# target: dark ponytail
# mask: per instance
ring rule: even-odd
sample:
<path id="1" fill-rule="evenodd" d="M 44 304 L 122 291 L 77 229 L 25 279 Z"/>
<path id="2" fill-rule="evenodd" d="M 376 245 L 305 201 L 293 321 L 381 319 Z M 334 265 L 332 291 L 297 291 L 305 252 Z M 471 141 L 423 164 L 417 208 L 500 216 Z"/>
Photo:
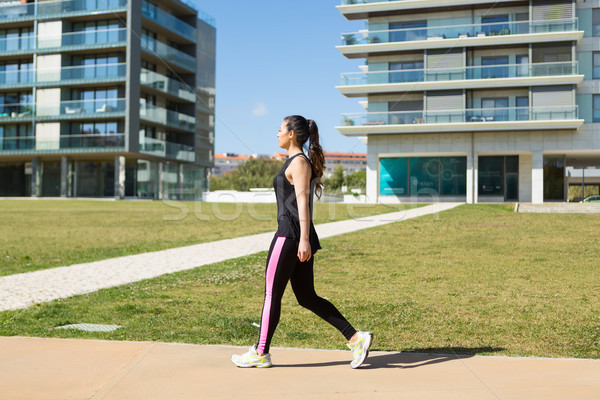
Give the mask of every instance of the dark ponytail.
<path id="1" fill-rule="evenodd" d="M 319 143 L 319 134 L 316 122 L 298 115 L 292 115 L 283 119 L 287 122 L 287 129 L 295 132 L 299 146 L 304 148 L 307 141 L 309 142 L 308 149 L 308 156 L 311 162 L 314 176 L 315 188 L 315 195 L 320 199 L 322 192 L 323 185 L 321 180 L 324 172 L 324 165 L 325 163 L 323 151 Z"/>

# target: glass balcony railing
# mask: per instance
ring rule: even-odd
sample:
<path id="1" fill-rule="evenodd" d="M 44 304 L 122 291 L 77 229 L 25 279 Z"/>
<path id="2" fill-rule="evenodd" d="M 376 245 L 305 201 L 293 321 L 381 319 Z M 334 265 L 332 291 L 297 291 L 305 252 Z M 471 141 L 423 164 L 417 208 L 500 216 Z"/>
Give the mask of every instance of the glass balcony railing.
<path id="1" fill-rule="evenodd" d="M 5 37 L 0 39 L 0 52 L 12 52 L 32 50 L 35 49 L 35 36 L 32 34 L 26 34 L 21 36 Z M 1 13 L 2 8 L 0 8 Z"/>
<path id="2" fill-rule="evenodd" d="M 60 75 L 62 81 L 77 80 L 101 80 L 115 78 L 125 78 L 126 74 L 126 63 L 113 63 L 109 64 L 105 64 L 89 65 L 64 67 L 60 70 L 61 74 Z M 40 80 L 40 74 L 45 71 L 38 71 L 38 80 Z"/>
<path id="3" fill-rule="evenodd" d="M 577 119 L 577 106 L 558 106 L 554 107 L 542 107 L 538 108 L 530 107 L 485 108 L 436 111 L 413 111 L 349 114 L 342 115 L 342 126 L 349 126 L 405 125 L 410 124 L 440 124 L 474 122 L 532 121 L 543 120 L 568 120 Z"/>
<path id="4" fill-rule="evenodd" d="M 141 69 L 141 84 L 176 96 L 191 101 L 195 101 L 196 96 L 195 95 L 190 87 L 180 82 L 157 73 L 146 69 Z"/>
<path id="5" fill-rule="evenodd" d="M 47 48 L 71 46 L 84 46 L 108 44 L 113 44 L 121 42 L 126 43 L 127 28 L 118 28 L 116 29 L 90 30 L 91 31 L 71 32 L 64 33 L 59 37 L 46 37 L 42 36 L 38 37 L 38 48 Z"/>
<path id="6" fill-rule="evenodd" d="M 33 84 L 35 81 L 35 69 L 25 69 L 21 70 L 17 69 L 13 69 L 15 70 L 0 71 L 0 85 L 14 85 Z"/>
<path id="7" fill-rule="evenodd" d="M 578 62 L 558 62 L 552 63 L 514 64 L 475 66 L 456 68 L 413 69 L 403 70 L 380 71 L 363 73 L 359 72 L 342 74 L 341 85 L 346 86 L 378 84 L 426 82 L 479 79 L 514 78 L 522 77 L 563 76 L 574 75 L 578 73 Z"/>
<path id="8" fill-rule="evenodd" d="M 12 119 L 16 118 L 27 119 L 33 117 L 34 104 L 30 103 L 17 103 L 15 104 L 5 103 L 0 106 L 0 122 L 3 122 L 4 119 Z"/>
<path id="9" fill-rule="evenodd" d="M 142 48 L 150 53 L 155 55 L 167 61 L 178 65 L 190 71 L 195 71 L 196 65 L 196 59 L 188 54 L 185 53 L 161 42 L 146 35 L 142 35 Z"/>
<path id="10" fill-rule="evenodd" d="M 178 18 L 160 9 L 156 6 L 145 1 L 142 1 L 142 15 L 147 18 L 168 29 L 180 35 L 181 36 L 195 40 L 196 34 L 196 28 L 190 25 Z"/>
<path id="11" fill-rule="evenodd" d="M 414 41 L 423 40 L 439 40 L 453 38 L 463 38 L 507 35 L 541 33 L 576 31 L 578 24 L 577 18 L 564 19 L 540 20 L 505 22 L 483 23 L 478 24 L 424 27 L 404 29 L 372 31 L 367 30 L 356 33 L 342 34 L 342 45 L 351 45 Z"/>
<path id="12" fill-rule="evenodd" d="M 169 158 L 184 161 L 195 161 L 195 154 L 194 147 L 177 143 L 165 141 L 157 139 L 145 137 L 140 137 L 140 152 L 157 156 Z"/>
<path id="13" fill-rule="evenodd" d="M 106 149 L 123 148 L 125 143 L 125 134 L 86 134 L 82 135 L 63 135 L 53 139 L 42 140 L 33 136 L 19 137 L 5 137 L 0 139 L 0 153 L 19 153 L 41 151 L 47 152 L 54 150 L 81 149 Z"/>
<path id="14" fill-rule="evenodd" d="M 193 131 L 195 128 L 195 118 L 191 116 L 156 106 L 155 105 L 140 105 L 140 118 L 157 123 L 177 128 Z"/>
<path id="15" fill-rule="evenodd" d="M 112 79 L 124 79 L 126 74 L 126 63 L 114 63 L 112 64 L 105 64 L 78 66 L 68 66 L 57 69 L 40 69 L 36 70 L 32 69 L 5 71 L 0 71 L 0 85 L 23 85 L 39 83 L 79 80 L 87 80 L 92 81 Z"/>
<path id="16" fill-rule="evenodd" d="M 38 104 L 35 108 L 35 113 L 37 117 L 59 116 L 57 115 L 75 117 L 82 115 L 98 117 L 108 113 L 119 113 L 125 111 L 125 99 L 115 98 L 110 99 L 78 100 L 62 101 L 56 104 Z"/>
<path id="17" fill-rule="evenodd" d="M 94 12 L 107 11 L 126 7 L 128 0 L 66 0 L 62 1 L 46 1 L 33 3 L 17 4 L 12 4 L 0 7 L 0 20 L 6 20 L 18 18 L 24 18 L 37 16 L 39 18 L 57 16 L 61 16 L 67 13 L 76 12 Z"/>

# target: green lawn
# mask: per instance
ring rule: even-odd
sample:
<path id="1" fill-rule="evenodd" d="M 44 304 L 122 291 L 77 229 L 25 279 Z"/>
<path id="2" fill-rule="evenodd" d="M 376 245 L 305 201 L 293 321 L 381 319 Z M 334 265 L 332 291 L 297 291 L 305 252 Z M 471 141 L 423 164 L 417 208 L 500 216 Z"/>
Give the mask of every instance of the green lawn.
<path id="1" fill-rule="evenodd" d="M 357 328 L 375 332 L 374 349 L 380 350 L 503 355 L 600 358 L 600 238 L 597 232 L 600 214 L 515 214 L 509 206 L 470 205 L 443 212 L 437 218 L 428 216 L 322 240 L 324 249 L 316 254 L 316 291 L 331 300 Z M 215 344 L 252 345 L 259 330 L 251 324 L 258 322 L 262 305 L 265 252 L 230 261 L 36 306 L 27 309 L 0 313 L 0 335 L 100 338 L 114 340 L 147 340 Z M 344 349 L 343 339 L 337 331 L 297 305 L 289 286 L 283 302 L 281 323 L 271 345 L 278 346 Z M 112 333 L 86 333 L 70 330 L 54 330 L 55 326 L 78 322 L 118 324 L 124 327 Z"/>
<path id="2" fill-rule="evenodd" d="M 41 200 L 0 200 L 0 275 L 5 275 L 85 262 L 182 246 L 276 230 L 276 204 L 226 204 L 195 202 L 151 201 Z M 327 203 L 316 203 L 314 211 L 315 224 L 395 211 L 416 206 L 412 205 L 350 205 Z"/>

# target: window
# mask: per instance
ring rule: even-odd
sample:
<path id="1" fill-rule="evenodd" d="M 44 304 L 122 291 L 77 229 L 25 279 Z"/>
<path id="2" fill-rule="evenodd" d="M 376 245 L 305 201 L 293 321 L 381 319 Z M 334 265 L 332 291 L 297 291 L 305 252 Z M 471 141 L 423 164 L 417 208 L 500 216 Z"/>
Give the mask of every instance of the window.
<path id="1" fill-rule="evenodd" d="M 99 78 L 116 77 L 120 75 L 124 75 L 124 66 L 118 64 L 123 62 L 124 55 L 117 53 L 110 53 L 106 54 L 82 55 L 73 56 L 72 65 L 78 68 L 63 68 L 63 79 L 90 79 Z"/>
<path id="2" fill-rule="evenodd" d="M 524 96 L 525 97 L 516 97 L 516 108 L 517 106 L 516 115 L 516 119 L 519 120 L 528 120 L 529 118 L 529 98 Z"/>
<path id="3" fill-rule="evenodd" d="M 482 99 L 482 117 L 487 121 L 508 121 L 508 98 L 492 98 L 490 99 Z"/>
<path id="4" fill-rule="evenodd" d="M 70 43 L 75 45 L 88 44 L 113 43 L 126 40 L 124 30 L 118 29 L 123 27 L 116 18 L 113 20 L 106 20 L 79 22 L 73 24 L 73 33 L 64 35 L 70 39 Z"/>
<path id="5" fill-rule="evenodd" d="M 389 124 L 398 124 L 421 123 L 423 122 L 423 101 L 397 101 L 388 103 L 389 119 Z"/>
<path id="6" fill-rule="evenodd" d="M 600 94 L 595 94 L 597 95 L 593 95 L 593 122 L 600 122 Z"/>
<path id="7" fill-rule="evenodd" d="M 70 124 L 70 135 L 113 135 L 118 133 L 118 123 L 115 121 L 99 121 L 95 122 L 74 122 Z"/>
<path id="8" fill-rule="evenodd" d="M 481 156 L 478 160 L 478 196 L 501 196 L 506 200 L 518 200 L 518 156 Z"/>
<path id="9" fill-rule="evenodd" d="M 146 48 L 153 51 L 156 51 L 157 43 L 157 34 L 146 29 L 142 29 L 141 44 L 141 48 Z"/>
<path id="10" fill-rule="evenodd" d="M 19 124 L 17 125 L 6 125 L 0 126 L 0 148 L 4 150 L 29 149 L 33 149 L 35 139 L 33 133 L 33 129 L 31 124 Z"/>
<path id="11" fill-rule="evenodd" d="M 518 65 L 516 71 L 516 73 L 517 77 L 528 76 L 529 74 L 529 56 L 527 55 L 518 55 L 516 58 L 516 62 Z"/>
<path id="12" fill-rule="evenodd" d="M 424 73 L 423 69 L 424 65 L 423 61 L 415 61 L 413 62 L 406 62 L 390 63 L 389 66 L 390 71 L 389 76 L 389 83 L 404 82 L 420 82 L 424 80 Z M 409 70 L 405 72 L 404 70 Z"/>
<path id="13" fill-rule="evenodd" d="M 415 21 L 417 22 L 390 23 L 389 28 L 391 32 L 390 33 L 389 42 L 395 42 L 406 41 L 425 40 L 427 37 L 427 21 Z M 424 29 L 418 29 L 420 28 L 426 28 Z"/>
<path id="14" fill-rule="evenodd" d="M 600 79 L 600 52 L 594 52 L 593 55 L 593 79 Z"/>
<path id="15" fill-rule="evenodd" d="M 118 88 L 114 87 L 109 88 L 77 89 L 72 89 L 71 96 L 72 101 L 68 102 L 70 109 L 78 111 L 81 110 L 86 113 L 96 113 L 122 110 L 123 106 L 118 99 Z"/>
<path id="16" fill-rule="evenodd" d="M 508 15 L 500 15 L 498 16 L 491 16 L 482 18 L 482 31 L 486 33 L 486 35 L 491 36 L 495 35 L 508 34 L 510 33 L 508 23 L 502 23 L 504 22 L 508 22 Z"/>
<path id="17" fill-rule="evenodd" d="M 33 48 L 34 40 L 33 31 L 33 27 L 25 27 L 21 28 L 5 29 L 0 30 L 0 51 L 9 51 L 24 50 Z"/>
<path id="18" fill-rule="evenodd" d="M 33 78 L 33 64 L 32 60 L 20 60 L 16 61 L 9 61 L 4 63 L 0 63 L 0 83 L 27 83 L 32 82 Z"/>
<path id="19" fill-rule="evenodd" d="M 0 117 L 23 117 L 32 115 L 33 105 L 33 97 L 31 92 L 10 92 L 0 94 Z"/>
<path id="20" fill-rule="evenodd" d="M 508 77 L 508 56 L 497 56 L 493 57 L 482 57 L 482 78 L 504 78 Z"/>
<path id="21" fill-rule="evenodd" d="M 411 157 L 409 158 L 381 158 L 380 163 L 380 195 L 413 196 L 435 196 L 440 195 L 466 196 L 466 157 Z"/>
<path id="22" fill-rule="evenodd" d="M 593 9 L 593 18 L 592 16 L 593 22 L 592 21 L 593 26 L 593 33 L 592 31 L 593 36 L 600 36 L 600 8 L 597 8 Z"/>

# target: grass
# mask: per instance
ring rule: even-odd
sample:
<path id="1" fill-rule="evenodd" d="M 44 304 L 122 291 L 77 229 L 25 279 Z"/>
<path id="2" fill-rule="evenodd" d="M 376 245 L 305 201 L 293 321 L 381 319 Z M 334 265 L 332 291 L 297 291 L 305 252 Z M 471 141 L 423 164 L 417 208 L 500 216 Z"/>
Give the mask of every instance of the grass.
<path id="1" fill-rule="evenodd" d="M 436 217 L 428 216 L 322 240 L 323 249 L 317 253 L 315 268 L 317 293 L 330 299 L 357 328 L 372 330 L 377 335 L 373 347 L 378 350 L 522 356 L 600 358 L 600 238 L 597 234 L 600 214 L 524 214 L 511 212 L 511 207 L 487 205 L 468 205 L 445 212 Z M 0 313 L 0 335 L 99 338 L 113 340 L 146 340 L 214 344 L 250 345 L 256 340 L 258 329 L 251 324 L 258 322 L 262 305 L 265 252 L 204 267 L 19 310 Z M 298 305 L 289 286 L 282 304 L 282 319 L 271 345 L 311 348 L 344 349 L 343 338 L 336 330 Z M 115 324 L 124 326 L 113 333 L 89 333 L 72 330 L 54 330 L 56 326 L 79 322 Z"/>
<path id="2" fill-rule="evenodd" d="M 86 262 L 176 247 L 276 230 L 276 204 L 247 204 L 157 201 L 26 200 L 0 200 L 0 276 Z M 329 203 L 315 203 L 314 223 L 321 223 L 396 211 L 415 206 L 407 205 L 349 205 Z"/>

